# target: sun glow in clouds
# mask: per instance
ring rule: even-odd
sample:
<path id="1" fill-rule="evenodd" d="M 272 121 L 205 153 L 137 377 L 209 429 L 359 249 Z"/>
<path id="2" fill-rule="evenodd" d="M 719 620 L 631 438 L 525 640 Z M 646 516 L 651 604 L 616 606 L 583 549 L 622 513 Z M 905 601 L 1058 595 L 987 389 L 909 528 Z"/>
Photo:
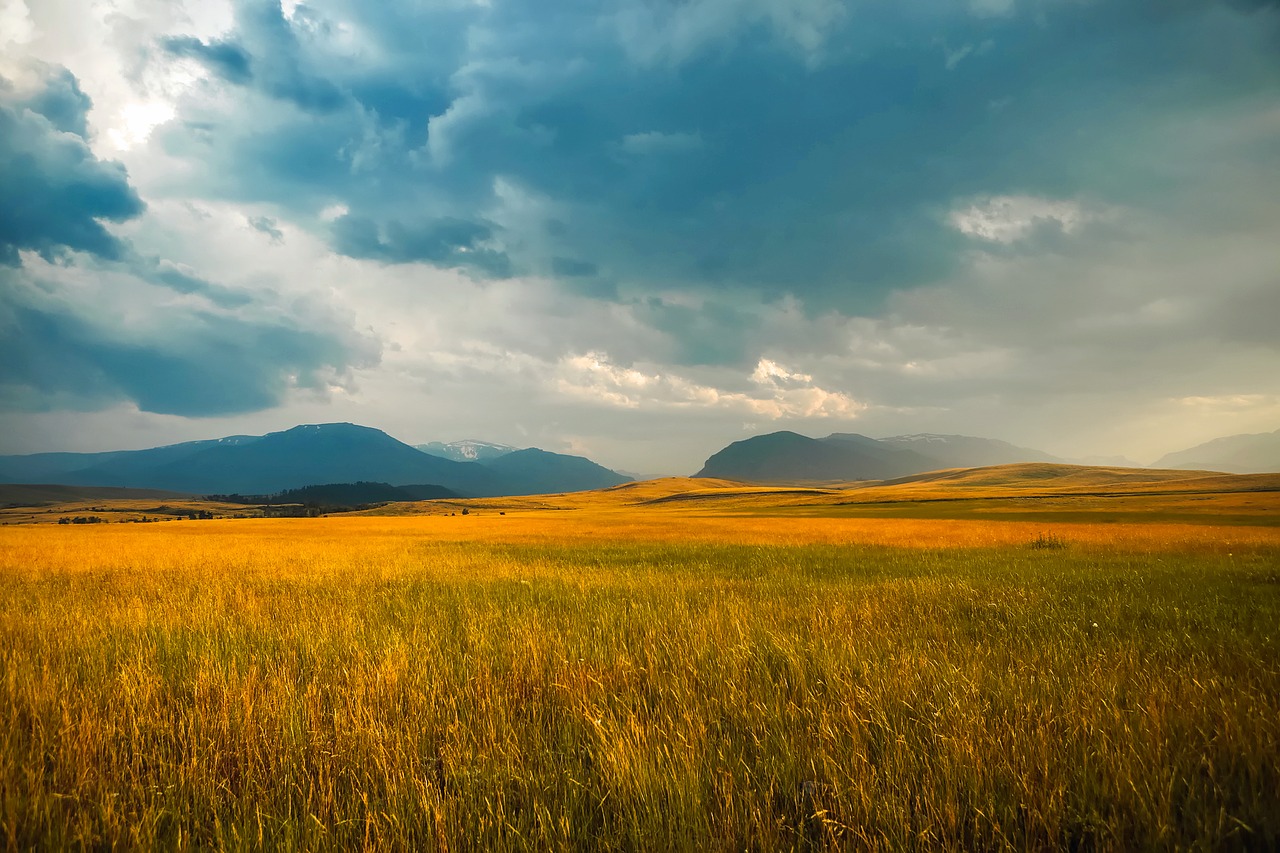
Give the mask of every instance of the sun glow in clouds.
<path id="1" fill-rule="evenodd" d="M 840 392 L 830 391 L 815 385 L 811 376 L 792 371 L 768 359 L 761 359 L 749 379 L 759 389 L 753 393 L 727 390 L 704 384 L 670 373 L 649 373 L 612 364 L 606 354 L 594 352 L 563 359 L 557 367 L 554 388 L 563 395 L 619 408 L 683 408 L 734 409 L 772 420 L 784 418 L 854 418 L 867 406 Z"/>
<path id="2" fill-rule="evenodd" d="M 120 112 L 121 126 L 112 128 L 108 132 L 108 136 L 116 149 L 123 151 L 146 142 L 154 129 L 174 117 L 175 110 L 172 104 L 162 101 L 135 102 L 125 105 Z"/>

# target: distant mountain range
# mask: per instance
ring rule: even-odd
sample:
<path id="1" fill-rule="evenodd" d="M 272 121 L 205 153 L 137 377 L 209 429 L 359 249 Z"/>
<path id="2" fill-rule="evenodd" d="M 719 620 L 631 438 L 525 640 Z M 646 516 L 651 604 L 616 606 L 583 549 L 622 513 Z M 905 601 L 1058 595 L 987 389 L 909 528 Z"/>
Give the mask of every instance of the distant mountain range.
<path id="1" fill-rule="evenodd" d="M 1052 455 L 995 440 L 954 435 L 917 434 L 875 439 L 857 434 L 835 433 L 820 440 L 785 431 L 758 436 L 731 444 L 708 459 L 702 469 L 693 476 L 760 482 L 886 480 L 946 468 L 965 468 L 1021 462 L 1063 462 Z"/>
<path id="2" fill-rule="evenodd" d="M 1024 462 L 1046 462 L 1063 464 L 1069 461 L 1041 451 L 1015 445 L 1001 440 L 958 435 L 917 434 L 894 436 L 877 440 L 881 443 L 914 451 L 929 459 L 939 462 L 943 468 L 978 467 Z"/>
<path id="3" fill-rule="evenodd" d="M 1280 472 L 1280 430 L 1270 433 L 1236 435 L 1215 439 L 1188 449 L 1168 454 L 1160 458 L 1150 467 L 1219 471 L 1231 473 L 1257 473 Z"/>
<path id="4" fill-rule="evenodd" d="M 784 431 L 754 437 L 733 443 L 711 456 L 696 477 L 763 482 L 886 480 L 942 469 L 979 467 L 1029 462 L 1102 464 L 1123 467 L 1142 467 L 1124 457 L 1092 458 L 1088 460 L 1066 460 L 1044 452 L 992 439 L 956 435 L 914 434 L 875 439 L 857 434 L 837 433 L 818 439 Z M 1221 471 L 1231 473 L 1260 473 L 1280 471 L 1280 430 L 1273 433 L 1224 437 L 1163 457 L 1151 467 Z"/>
<path id="5" fill-rule="evenodd" d="M 49 453 L 0 457 L 0 483 L 143 489 L 202 495 L 269 495 L 316 486 L 386 486 L 390 495 L 485 497 L 557 493 L 605 488 L 633 480 L 584 458 L 475 440 L 409 446 L 376 429 L 347 423 L 302 426 L 261 436 L 240 435 L 134 451 L 94 453 Z M 755 482 L 890 480 L 936 470 L 1032 462 L 1067 463 L 1047 453 L 991 439 L 955 435 L 913 434 L 876 439 L 853 433 L 836 433 L 817 439 L 784 430 L 735 442 L 711 456 L 695 477 Z M 1151 467 L 1249 473 L 1280 471 L 1280 430 L 1273 433 L 1224 437 L 1162 458 Z"/>
<path id="6" fill-rule="evenodd" d="M 401 486 L 437 486 L 463 496 L 481 497 L 586 490 L 622 484 L 630 479 L 583 458 L 533 449 L 513 450 L 483 461 L 457 461 L 418 450 L 376 429 L 345 423 L 300 426 L 262 436 L 236 436 L 215 440 L 190 442 L 145 450 L 98 453 L 52 453 L 0 457 L 0 482 L 159 489 L 194 494 L 272 494 L 314 485 L 370 482 Z"/>

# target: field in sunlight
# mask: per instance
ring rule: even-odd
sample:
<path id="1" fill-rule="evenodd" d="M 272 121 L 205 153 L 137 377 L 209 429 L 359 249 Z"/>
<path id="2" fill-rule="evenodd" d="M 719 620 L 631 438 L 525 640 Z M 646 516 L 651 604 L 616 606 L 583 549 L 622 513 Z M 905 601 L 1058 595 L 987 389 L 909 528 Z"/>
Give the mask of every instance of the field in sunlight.
<path id="1" fill-rule="evenodd" d="M 0 847 L 497 849 L 1269 849 L 1280 842 L 1280 528 L 1250 525 L 842 517 L 738 506 L 724 512 L 599 495 L 483 502 L 413 506 L 420 515 L 194 521 L 144 525 L 7 525 L 0 539 Z M 637 483 L 628 492 L 650 501 L 665 487 Z"/>

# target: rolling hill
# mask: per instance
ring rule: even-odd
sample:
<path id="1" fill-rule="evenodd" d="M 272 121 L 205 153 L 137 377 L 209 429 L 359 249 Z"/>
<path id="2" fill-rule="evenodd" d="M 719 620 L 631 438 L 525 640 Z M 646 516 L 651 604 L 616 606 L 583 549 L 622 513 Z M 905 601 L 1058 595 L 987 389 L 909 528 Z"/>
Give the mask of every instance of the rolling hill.
<path id="1" fill-rule="evenodd" d="M 396 503 L 362 513 L 370 515 L 447 515 L 468 508 L 473 513 L 538 513 L 544 520 L 559 517 L 567 511 L 615 517 L 617 525 L 660 525 L 663 513 L 693 515 L 705 522 L 717 517 L 738 520 L 776 516 L 1014 520 L 1054 522 L 1118 522 L 1276 526 L 1280 504 L 1280 474 L 1235 475 L 1210 472 L 1036 463 L 1023 463 L 938 471 L 892 480 L 837 486 L 766 485 L 711 478 L 665 478 L 570 494 Z"/>

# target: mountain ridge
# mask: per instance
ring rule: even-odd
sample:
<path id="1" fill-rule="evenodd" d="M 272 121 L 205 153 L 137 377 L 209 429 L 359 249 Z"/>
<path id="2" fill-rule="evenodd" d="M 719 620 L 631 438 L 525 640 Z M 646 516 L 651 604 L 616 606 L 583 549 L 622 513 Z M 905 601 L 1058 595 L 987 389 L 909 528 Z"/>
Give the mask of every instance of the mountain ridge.
<path id="1" fill-rule="evenodd" d="M 419 451 L 455 461 L 484 461 L 497 458 L 520 449 L 513 446 L 474 439 L 465 439 L 451 442 L 430 442 L 412 446 Z"/>
<path id="2" fill-rule="evenodd" d="M 1275 472 L 1280 471 L 1280 430 L 1268 433 L 1238 434 L 1216 438 L 1183 450 L 1166 454 L 1149 466 L 1155 468 L 1195 468 L 1241 474 Z"/>
<path id="3" fill-rule="evenodd" d="M 348 423 L 300 425 L 261 436 L 234 436 L 133 451 L 110 451 L 98 454 L 38 454 L 0 458 L 0 482 L 159 489 L 190 494 L 272 494 L 321 484 L 379 482 L 395 486 L 436 485 L 461 495 L 478 497 L 525 494 L 606 487 L 627 479 L 586 459 L 541 451 L 539 471 L 522 470 L 518 463 L 496 471 L 481 462 L 459 462 L 425 453 L 374 428 Z"/>
<path id="4" fill-rule="evenodd" d="M 940 469 L 967 468 L 1024 462 L 1063 462 L 1049 454 L 994 439 L 925 433 L 876 439 L 855 433 L 833 433 L 823 438 L 811 438 L 787 430 L 753 437 L 732 443 L 710 457 L 695 477 L 713 477 L 751 482 L 822 482 L 889 480 Z"/>

